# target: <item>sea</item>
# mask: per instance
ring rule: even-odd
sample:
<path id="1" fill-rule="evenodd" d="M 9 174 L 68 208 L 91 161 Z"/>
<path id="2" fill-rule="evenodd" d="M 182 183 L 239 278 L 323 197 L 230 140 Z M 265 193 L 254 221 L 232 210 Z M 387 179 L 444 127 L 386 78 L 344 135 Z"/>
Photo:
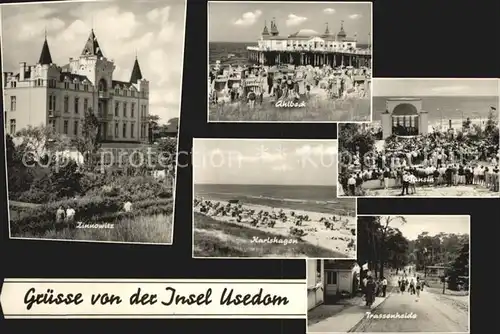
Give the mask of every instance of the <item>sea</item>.
<path id="1" fill-rule="evenodd" d="M 209 64 L 214 64 L 218 60 L 223 64 L 235 66 L 241 65 L 242 66 L 248 64 L 248 57 L 247 46 L 256 46 L 259 44 L 256 42 L 209 42 Z M 357 44 L 361 48 L 367 48 L 368 45 Z"/>
<path id="2" fill-rule="evenodd" d="M 195 195 L 206 199 L 217 200 L 226 200 L 234 199 L 238 200 L 242 203 L 275 207 L 330 213 L 340 213 L 344 211 L 351 212 L 355 212 L 355 199 L 336 198 L 336 186 L 268 185 L 250 185 L 228 184 L 195 184 L 194 189 Z"/>
<path id="3" fill-rule="evenodd" d="M 496 108 L 497 112 L 495 114 L 498 120 L 499 102 L 498 96 L 466 96 L 462 97 L 458 96 L 421 96 L 422 102 L 422 109 L 428 112 L 429 123 L 434 123 L 440 120 L 458 119 L 462 118 L 462 111 L 464 119 L 468 117 L 472 119 L 482 119 L 486 120 L 492 107 Z M 381 114 L 385 111 L 387 99 L 392 97 L 385 97 L 373 96 L 373 121 L 381 121 Z M 374 84 L 376 84 L 376 78 Z"/>

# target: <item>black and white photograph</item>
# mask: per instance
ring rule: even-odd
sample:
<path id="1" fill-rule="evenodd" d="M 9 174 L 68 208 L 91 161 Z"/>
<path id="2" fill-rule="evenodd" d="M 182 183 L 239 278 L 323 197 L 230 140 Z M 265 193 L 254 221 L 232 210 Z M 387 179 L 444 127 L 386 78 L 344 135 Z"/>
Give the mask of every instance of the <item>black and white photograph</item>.
<path id="1" fill-rule="evenodd" d="M 469 298 L 470 262 L 470 216 L 438 216 L 416 215 L 394 216 L 372 216 L 358 215 L 357 260 L 307 259 L 308 309 L 308 333 L 361 332 L 376 332 L 399 333 L 403 332 L 454 333 L 470 333 Z"/>
<path id="2" fill-rule="evenodd" d="M 174 199 L 183 61 L 186 2 L 181 0 L 151 1 L 121 1 L 49 2 L 2 5 L 2 51 L 4 114 L 10 230 L 10 238 L 98 242 L 172 244 Z"/>
<path id="3" fill-rule="evenodd" d="M 499 197 L 499 129 L 498 125 L 499 83 L 498 79 L 377 78 L 374 87 L 374 122 L 364 124 L 338 124 L 339 151 L 338 196 L 392 197 L 396 196 L 419 197 Z"/>
<path id="4" fill-rule="evenodd" d="M 304 258 L 309 257 L 356 258 L 356 200 L 351 198 L 341 199 L 336 198 L 336 160 L 337 140 L 259 139 L 219 139 L 193 138 L 193 184 L 194 188 L 193 219 L 193 256 L 199 258 L 203 257 L 234 258 Z"/>
<path id="5" fill-rule="evenodd" d="M 209 93 L 208 122 L 278 122 L 282 123 L 319 122 L 370 122 L 372 118 L 371 86 L 372 68 L 372 2 L 300 2 L 274 1 L 262 2 L 208 1 L 208 40 Z"/>

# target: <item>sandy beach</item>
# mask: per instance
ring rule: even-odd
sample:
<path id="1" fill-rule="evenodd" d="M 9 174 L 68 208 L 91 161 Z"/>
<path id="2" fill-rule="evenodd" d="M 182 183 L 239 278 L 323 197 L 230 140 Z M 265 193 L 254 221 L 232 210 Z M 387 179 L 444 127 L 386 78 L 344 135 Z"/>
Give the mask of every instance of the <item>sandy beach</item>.
<path id="1" fill-rule="evenodd" d="M 286 223 L 280 219 L 276 219 L 276 223 L 273 227 L 265 226 L 265 224 L 260 224 L 257 226 L 251 226 L 252 217 L 244 213 L 241 215 L 242 219 L 239 223 L 236 217 L 213 215 L 208 215 L 213 219 L 218 221 L 232 223 L 252 229 L 266 232 L 281 236 L 285 239 L 293 238 L 289 233 L 290 227 L 297 227 L 303 230 L 306 234 L 299 242 L 309 243 L 316 246 L 332 250 L 343 255 L 344 258 L 356 258 L 356 236 L 351 232 L 356 230 L 356 221 L 355 217 L 343 216 L 336 215 L 337 221 L 333 222 L 333 214 L 331 215 L 309 211 L 274 208 L 268 206 L 247 204 L 242 204 L 240 210 L 244 212 L 255 210 L 255 212 L 264 211 L 272 214 L 281 211 L 287 218 Z M 309 216 L 309 220 L 303 221 L 301 226 L 295 226 L 293 222 L 293 216 L 305 216 Z M 211 200 L 212 203 L 220 202 L 224 206 L 228 205 L 228 201 Z M 201 205 L 194 206 L 194 212 L 200 213 Z M 331 224 L 331 228 L 326 228 L 324 220 L 327 219 Z M 252 244 L 252 240 L 246 240 L 248 244 Z M 196 232 L 196 220 L 193 225 Z M 284 243 L 282 247 L 287 247 Z M 240 241 L 245 242 L 245 239 Z"/>

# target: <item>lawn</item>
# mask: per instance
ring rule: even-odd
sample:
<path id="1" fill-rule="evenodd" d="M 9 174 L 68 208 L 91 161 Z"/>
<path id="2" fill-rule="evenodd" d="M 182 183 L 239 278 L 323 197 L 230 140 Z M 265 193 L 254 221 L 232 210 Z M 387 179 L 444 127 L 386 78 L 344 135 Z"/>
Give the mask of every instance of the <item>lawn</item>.
<path id="1" fill-rule="evenodd" d="M 202 214 L 194 213 L 194 228 L 193 255 L 197 257 L 320 257 L 324 258 L 328 257 L 333 258 L 343 257 L 343 255 L 334 251 L 304 242 L 293 243 L 285 245 L 278 243 L 252 243 L 251 240 L 255 237 L 262 239 L 272 238 L 285 239 L 286 237 L 232 223 L 218 221 Z"/>
<path id="2" fill-rule="evenodd" d="M 172 243 L 172 236 L 173 216 L 170 214 L 157 214 L 155 215 L 141 215 L 133 217 L 120 218 L 114 221 L 109 223 L 114 228 L 74 228 L 50 229 L 38 234 L 28 233 L 24 233 L 21 235 L 14 235 L 14 237 L 44 239 L 54 239 L 84 241 L 110 241 L 123 242 L 146 243 Z"/>

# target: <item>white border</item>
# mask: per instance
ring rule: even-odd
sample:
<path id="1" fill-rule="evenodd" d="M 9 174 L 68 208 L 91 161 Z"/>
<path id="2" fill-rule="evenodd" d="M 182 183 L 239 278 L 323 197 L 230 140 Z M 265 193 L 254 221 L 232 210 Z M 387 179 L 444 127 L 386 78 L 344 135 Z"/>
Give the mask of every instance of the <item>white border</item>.
<path id="1" fill-rule="evenodd" d="M 468 325 L 469 331 L 465 332 L 432 332 L 434 334 L 459 334 L 470 333 L 470 299 L 471 291 L 470 287 L 471 275 L 471 238 L 471 215 L 443 215 L 421 214 L 403 214 L 399 216 L 408 217 L 416 216 L 419 217 L 430 217 L 434 218 L 439 217 L 467 217 L 469 226 L 469 283 L 468 306 Z M 358 214 L 357 217 L 378 217 L 389 216 L 391 217 L 398 216 L 397 214 Z M 308 330 L 309 326 L 308 324 L 309 320 L 307 317 L 306 324 L 306 334 L 324 334 L 341 333 L 339 332 L 332 331 L 330 332 L 311 332 Z M 392 334 L 396 334 L 399 332 L 365 332 L 368 333 L 379 334 L 381 333 Z M 431 333 L 431 332 L 404 332 L 410 334 L 414 334 Z M 325 258 L 321 260 L 330 260 L 332 259 Z M 306 283 L 307 281 L 307 273 L 306 275 Z M 306 273 L 307 271 L 307 264 L 306 266 Z"/>
<path id="2" fill-rule="evenodd" d="M 298 260 L 321 259 L 319 258 L 311 258 L 302 256 L 298 257 L 267 257 L 263 256 L 261 257 L 257 256 L 251 257 L 233 257 L 229 256 L 225 257 L 199 257 L 194 255 L 195 243 L 195 237 L 194 239 L 195 230 L 194 209 L 193 205 L 195 197 L 194 166 L 192 162 L 192 170 L 193 174 L 192 181 L 191 215 L 192 221 L 192 258 L 199 259 L 242 259 L 246 260 L 259 259 L 282 260 Z M 195 141 L 275 141 L 295 141 L 307 143 L 308 142 L 330 142 L 334 141 L 338 143 L 338 139 L 291 139 L 269 138 L 211 138 L 193 137 L 192 153 L 192 157 L 194 157 L 194 151 Z M 354 218 L 357 222 L 357 198 L 352 198 L 354 201 Z M 356 258 L 330 258 L 328 259 L 343 260 L 356 260 Z M 356 255 L 357 253 L 357 225 L 356 223 Z M 338 175 L 334 175 L 337 179 L 334 179 L 337 181 Z M 332 187 L 336 187 L 333 184 Z M 335 198 L 339 198 L 337 195 Z"/>
<path id="3" fill-rule="evenodd" d="M 388 196 L 347 196 L 343 195 L 337 197 L 342 198 L 361 198 L 365 199 L 380 198 L 396 198 L 400 199 L 423 198 L 449 198 L 472 199 L 498 199 L 500 196 L 500 192 L 495 196 L 424 196 L 420 195 L 402 196 L 398 195 Z M 468 80 L 485 81 L 483 80 L 492 81 L 496 81 L 497 83 L 498 96 L 499 100 L 498 105 L 500 105 L 500 79 L 492 78 L 424 78 L 426 77 L 418 78 L 399 78 L 397 77 L 393 78 L 389 78 L 385 77 L 381 78 L 377 77 L 373 81 L 380 80 L 424 80 L 428 81 L 433 80 L 449 80 L 447 81 L 456 80 Z M 339 193 L 340 185 L 337 175 L 337 194 Z M 339 140 L 339 132 L 340 124 L 337 127 L 337 140 Z M 340 158 L 338 161 L 337 172 L 338 172 L 340 165 Z M 337 149 L 338 147 L 337 156 L 339 153 L 340 149 L 338 144 Z M 378 96 L 373 95 L 373 97 L 385 97 L 377 95 Z M 498 109 L 499 117 L 500 119 L 500 111 Z M 468 97 L 466 94 L 464 97 Z M 455 95 L 449 96 L 454 97 Z M 461 95 L 456 95 L 459 97 Z M 469 97 L 473 97 L 472 95 Z M 500 127 L 499 130 L 500 133 Z"/>
<path id="4" fill-rule="evenodd" d="M 178 161 L 181 123 L 182 99 L 184 71 L 184 60 L 187 18 L 187 0 L 179 0 L 184 2 L 184 23 L 182 48 L 181 73 L 179 95 L 179 108 L 177 140 L 176 165 L 173 185 L 172 190 L 172 219 L 171 238 L 169 243 L 135 242 L 108 241 L 88 240 L 55 239 L 43 238 L 12 237 L 10 225 L 11 224 L 9 199 L 7 163 L 6 150 L 4 153 L 5 161 L 7 200 L 7 213 L 9 232 L 9 239 L 16 240 L 54 241 L 61 242 L 101 243 L 102 244 L 127 244 L 150 245 L 157 245 L 168 246 L 173 245 L 174 239 L 175 218 L 176 196 Z M 2 4 L 0 6 L 0 46 L 3 52 L 3 13 L 1 9 L 2 6 L 38 4 L 73 3 L 92 3 L 96 2 L 105 3 L 113 3 L 114 0 L 107 1 L 105 0 L 78 0 L 74 1 L 69 1 L 55 2 L 51 1 L 39 2 L 10 3 Z M 4 147 L 6 147 L 6 137 L 7 133 L 4 130 Z M 2 98 L 5 107 L 5 93 L 3 93 Z M 4 69 L 3 62 L 4 57 L 2 57 L 2 69 Z M 2 92 L 4 89 L 2 86 Z"/>
<path id="5" fill-rule="evenodd" d="M 210 88 L 207 84 L 207 123 L 231 123 L 236 124 L 240 123 L 273 124 L 279 123 L 288 124 L 330 124 L 353 123 L 361 124 L 373 122 L 373 84 L 374 80 L 373 73 L 373 22 L 374 15 L 373 14 L 373 3 L 365 1 L 354 2 L 338 1 L 331 2 L 305 1 L 207 1 L 207 75 L 210 70 L 209 54 L 210 34 L 209 29 L 210 23 L 210 3 L 222 3 L 226 4 L 228 3 L 251 4 L 269 4 L 273 3 L 290 4 L 322 4 L 326 5 L 337 4 L 369 4 L 371 11 L 370 45 L 371 51 L 371 56 L 370 60 L 371 64 L 371 73 L 370 81 L 371 79 L 370 92 L 370 121 L 210 121 L 210 107 L 209 96 Z M 207 78 L 205 78 L 205 82 L 207 82 Z"/>

